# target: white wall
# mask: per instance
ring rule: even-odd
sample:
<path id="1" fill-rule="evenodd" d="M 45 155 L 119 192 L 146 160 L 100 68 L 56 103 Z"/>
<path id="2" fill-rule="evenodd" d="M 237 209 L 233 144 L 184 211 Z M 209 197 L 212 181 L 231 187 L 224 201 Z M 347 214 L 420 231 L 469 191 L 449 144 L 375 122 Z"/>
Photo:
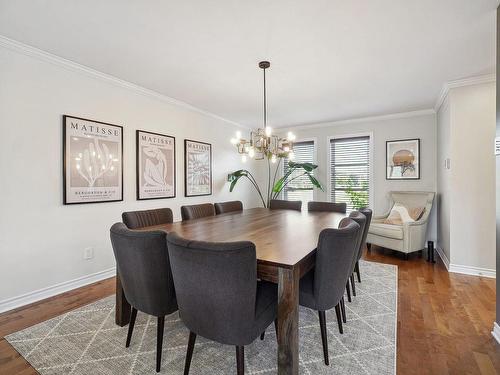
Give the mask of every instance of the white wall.
<path id="1" fill-rule="evenodd" d="M 437 195 L 436 199 L 437 225 L 437 246 L 444 254 L 447 263 L 449 263 L 450 255 L 450 225 L 451 175 L 451 170 L 445 166 L 446 159 L 450 159 L 449 168 L 451 165 L 451 153 L 450 149 L 451 137 L 451 115 L 449 98 L 446 98 L 437 114 L 438 129 L 437 130 Z"/>
<path id="2" fill-rule="evenodd" d="M 450 271 L 494 276 L 496 267 L 495 167 L 494 144 L 496 122 L 495 83 L 485 83 L 452 88 L 449 91 L 446 99 L 438 112 L 438 149 L 440 149 L 438 164 L 438 190 L 440 194 L 440 201 L 445 203 L 439 206 L 438 245 L 446 255 Z M 451 162 L 451 170 L 444 169 L 444 160 L 447 156 Z"/>
<path id="3" fill-rule="evenodd" d="M 495 187 L 495 170 L 494 143 L 496 124 L 495 83 L 480 85 L 475 85 L 454 89 L 450 92 L 452 125 L 451 148 L 452 162 L 451 223 L 451 263 L 455 265 L 482 268 L 494 270 L 496 266 L 496 260 Z"/>
<path id="4" fill-rule="evenodd" d="M 327 189 L 328 159 L 329 148 L 328 143 L 328 138 L 334 136 L 352 135 L 372 133 L 373 155 L 372 165 L 373 177 L 373 200 L 370 204 L 374 210 L 375 214 L 385 213 L 389 208 L 388 192 L 396 190 L 415 191 L 436 191 L 436 116 L 432 114 L 424 114 L 404 117 L 392 116 L 356 121 L 349 121 L 336 123 L 314 124 L 298 128 L 290 128 L 297 136 L 297 140 L 315 138 L 316 144 L 318 169 L 317 176 L 325 187 L 325 192 L 315 190 L 315 200 L 329 201 Z M 386 180 L 386 140 L 421 138 L 421 180 L 405 181 Z M 436 238 L 435 210 L 433 209 L 428 229 L 428 236 L 431 240 Z"/>
<path id="5" fill-rule="evenodd" d="M 163 207 L 172 207 L 176 220 L 180 218 L 180 205 L 240 198 L 247 208 L 259 204 L 248 183 L 241 184 L 231 195 L 225 180 L 228 173 L 243 166 L 229 141 L 236 130 L 236 126 L 211 116 L 146 95 L 77 69 L 30 56 L 0 46 L 0 118 L 1 136 L 0 159 L 0 260 L 0 310 L 30 301 L 29 297 L 17 301 L 14 297 L 110 269 L 115 265 L 109 239 L 109 228 L 115 222 L 120 221 L 122 211 Z M 62 205 L 62 117 L 63 113 L 121 125 L 124 129 L 124 202 L 66 206 Z M 175 136 L 177 153 L 177 199 L 135 201 L 135 132 L 136 128 Z M 213 195 L 195 198 L 184 198 L 183 145 L 184 137 L 213 143 Z M 83 261 L 83 250 L 87 247 L 95 247 L 95 258 Z"/>

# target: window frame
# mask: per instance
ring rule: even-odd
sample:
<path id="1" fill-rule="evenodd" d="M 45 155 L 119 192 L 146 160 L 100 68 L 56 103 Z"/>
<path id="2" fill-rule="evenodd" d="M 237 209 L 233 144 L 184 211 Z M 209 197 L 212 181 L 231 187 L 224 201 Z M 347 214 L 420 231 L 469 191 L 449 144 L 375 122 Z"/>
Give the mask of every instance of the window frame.
<path id="1" fill-rule="evenodd" d="M 305 138 L 295 139 L 294 144 L 305 142 L 313 142 L 313 159 L 312 163 L 317 165 L 317 138 L 315 137 L 309 137 Z M 313 188 L 313 200 L 317 200 L 317 191 L 318 189 Z M 280 169 L 281 169 L 279 173 L 282 178 L 284 174 L 284 161 L 283 159 L 283 164 Z M 285 199 L 285 187 L 282 191 L 280 195 L 281 199 Z M 317 178 L 317 174 L 316 172 L 316 176 Z"/>
<path id="2" fill-rule="evenodd" d="M 356 133 L 336 135 L 327 137 L 326 147 L 327 153 L 327 200 L 331 202 L 332 200 L 332 195 L 331 176 L 332 172 L 331 147 L 331 141 L 333 140 L 350 138 L 365 137 L 369 137 L 369 159 L 368 163 L 369 173 L 369 183 L 368 187 L 369 191 L 368 200 L 368 206 L 373 208 L 374 200 L 374 185 L 373 162 L 373 151 L 374 139 L 373 132 L 359 132 L 361 133 Z"/>

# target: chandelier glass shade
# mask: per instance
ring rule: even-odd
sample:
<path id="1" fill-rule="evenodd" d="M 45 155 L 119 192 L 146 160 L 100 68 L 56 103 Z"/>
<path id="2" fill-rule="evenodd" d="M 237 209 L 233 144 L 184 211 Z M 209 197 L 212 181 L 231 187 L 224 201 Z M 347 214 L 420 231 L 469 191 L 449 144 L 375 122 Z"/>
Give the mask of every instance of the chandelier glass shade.
<path id="1" fill-rule="evenodd" d="M 263 100 L 264 124 L 263 128 L 258 128 L 250 131 L 249 139 L 243 138 L 240 131 L 236 132 L 236 137 L 231 139 L 231 143 L 237 147 L 238 153 L 242 155 L 242 161 L 246 163 L 247 157 L 257 160 L 267 159 L 274 163 L 277 159 L 286 157 L 290 160 L 294 159 L 293 144 L 295 137 L 294 133 L 288 132 L 287 137 L 283 138 L 273 134 L 271 127 L 267 126 L 267 109 L 266 86 L 266 69 L 270 67 L 269 61 L 261 61 L 258 66 L 263 70 L 263 84 L 264 91 Z"/>

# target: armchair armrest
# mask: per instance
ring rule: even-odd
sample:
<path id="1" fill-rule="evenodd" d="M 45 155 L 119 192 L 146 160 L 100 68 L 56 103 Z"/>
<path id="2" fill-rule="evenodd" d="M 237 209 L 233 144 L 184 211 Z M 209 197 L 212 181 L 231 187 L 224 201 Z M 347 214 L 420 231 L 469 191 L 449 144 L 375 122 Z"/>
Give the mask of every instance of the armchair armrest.
<path id="1" fill-rule="evenodd" d="M 420 250 L 425 247 L 426 233 L 428 219 L 413 222 L 405 223 L 403 225 L 403 231 L 404 247 L 407 252 L 411 252 Z"/>

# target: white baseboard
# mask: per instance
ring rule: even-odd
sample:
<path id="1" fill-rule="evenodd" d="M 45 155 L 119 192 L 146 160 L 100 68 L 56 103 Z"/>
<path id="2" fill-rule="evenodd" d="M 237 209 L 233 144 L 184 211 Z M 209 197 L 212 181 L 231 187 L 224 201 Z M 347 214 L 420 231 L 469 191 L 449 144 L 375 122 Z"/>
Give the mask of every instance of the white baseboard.
<path id="1" fill-rule="evenodd" d="M 33 303 L 62 293 L 99 281 L 112 277 L 116 275 L 116 267 L 114 267 L 109 269 L 98 272 L 75 279 L 67 281 L 51 286 L 18 296 L 7 299 L 0 302 L 0 313 Z"/>
<path id="2" fill-rule="evenodd" d="M 435 248 L 437 253 L 443 262 L 447 270 L 449 271 L 450 267 L 450 262 L 448 258 L 444 252 L 439 246 L 436 242 L 436 246 Z"/>
<path id="3" fill-rule="evenodd" d="M 496 272 L 494 269 L 490 269 L 478 267 L 465 266 L 463 265 L 450 264 L 449 268 L 449 272 L 458 273 L 462 274 L 478 276 L 492 278 L 496 278 Z"/>
<path id="4" fill-rule="evenodd" d="M 493 331 L 492 330 L 492 335 L 500 345 L 500 325 L 496 322 L 494 322 Z"/>
<path id="5" fill-rule="evenodd" d="M 442 260 L 448 272 L 477 276 L 492 278 L 496 278 L 496 272 L 494 269 L 490 269 L 478 267 L 467 266 L 450 263 L 450 261 L 442 249 L 436 244 L 436 251 Z"/>

